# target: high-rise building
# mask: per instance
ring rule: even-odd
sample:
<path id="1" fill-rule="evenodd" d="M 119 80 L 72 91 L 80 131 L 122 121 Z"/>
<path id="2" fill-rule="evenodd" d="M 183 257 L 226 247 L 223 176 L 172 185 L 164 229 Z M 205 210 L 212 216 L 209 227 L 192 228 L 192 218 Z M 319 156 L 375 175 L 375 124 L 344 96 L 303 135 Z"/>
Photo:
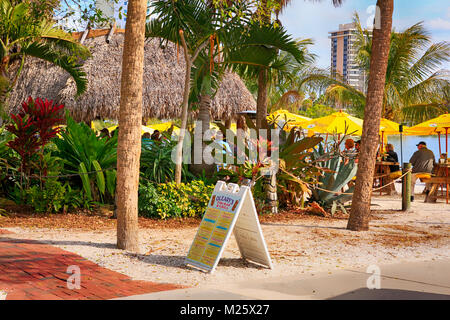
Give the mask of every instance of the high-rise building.
<path id="1" fill-rule="evenodd" d="M 366 74 L 359 66 L 356 60 L 357 53 L 354 45 L 356 38 L 356 33 L 357 31 L 354 23 L 350 23 L 346 24 L 340 24 L 338 31 L 329 32 L 331 41 L 331 70 L 332 76 L 336 77 L 340 75 L 344 82 L 359 90 L 359 91 L 366 92 Z"/>

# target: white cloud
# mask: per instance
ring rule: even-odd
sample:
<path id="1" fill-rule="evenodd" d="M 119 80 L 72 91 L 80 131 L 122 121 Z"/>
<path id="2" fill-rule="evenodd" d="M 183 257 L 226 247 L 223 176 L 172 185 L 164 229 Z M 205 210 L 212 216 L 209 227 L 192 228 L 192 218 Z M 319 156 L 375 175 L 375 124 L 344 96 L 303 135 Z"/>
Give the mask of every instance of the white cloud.
<path id="1" fill-rule="evenodd" d="M 427 22 L 429 23 L 427 23 L 430 28 L 434 30 L 450 30 L 450 20 L 443 19 L 441 18 L 436 18 L 438 19 L 434 19 Z"/>
<path id="2" fill-rule="evenodd" d="M 427 26 L 434 30 L 439 30 L 441 31 L 446 30 L 450 30 L 450 7 L 447 7 L 445 16 L 446 17 L 442 18 L 441 17 L 427 21 Z"/>

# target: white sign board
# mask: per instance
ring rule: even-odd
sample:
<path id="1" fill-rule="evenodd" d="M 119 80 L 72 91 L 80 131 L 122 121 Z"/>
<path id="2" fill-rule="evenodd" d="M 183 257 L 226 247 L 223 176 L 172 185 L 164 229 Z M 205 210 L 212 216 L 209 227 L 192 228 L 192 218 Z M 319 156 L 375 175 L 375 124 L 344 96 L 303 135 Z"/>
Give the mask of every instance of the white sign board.
<path id="1" fill-rule="evenodd" d="M 245 186 L 240 187 L 235 184 L 227 184 L 220 180 L 216 185 L 205 213 L 196 235 L 190 248 L 185 263 L 213 273 L 217 265 L 230 236 L 233 230 L 241 254 L 244 259 L 266 266 L 272 269 L 272 264 L 262 232 L 251 191 L 249 187 Z"/>

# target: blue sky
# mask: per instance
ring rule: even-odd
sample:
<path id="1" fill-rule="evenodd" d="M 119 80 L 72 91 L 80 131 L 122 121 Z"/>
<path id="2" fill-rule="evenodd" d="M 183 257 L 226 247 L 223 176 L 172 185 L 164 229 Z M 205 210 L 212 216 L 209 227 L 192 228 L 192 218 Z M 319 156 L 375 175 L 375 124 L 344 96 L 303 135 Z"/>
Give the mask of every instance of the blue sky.
<path id="1" fill-rule="evenodd" d="M 367 11 L 369 7 L 376 4 L 376 0 L 344 0 L 344 4 L 340 7 L 335 8 L 332 4 L 332 0 L 322 0 L 321 2 L 306 0 L 293 0 L 280 17 L 282 23 L 295 38 L 314 38 L 315 44 L 310 50 L 317 55 L 317 65 L 320 67 L 329 67 L 330 61 L 330 42 L 327 32 L 337 30 L 340 24 L 351 22 L 353 14 L 357 10 L 363 27 L 370 18 L 371 14 Z M 434 42 L 445 41 L 450 41 L 450 0 L 394 0 L 394 8 L 393 25 L 396 30 L 402 30 L 420 21 L 424 21 L 427 30 L 431 33 Z M 450 70 L 450 62 L 443 66 Z"/>

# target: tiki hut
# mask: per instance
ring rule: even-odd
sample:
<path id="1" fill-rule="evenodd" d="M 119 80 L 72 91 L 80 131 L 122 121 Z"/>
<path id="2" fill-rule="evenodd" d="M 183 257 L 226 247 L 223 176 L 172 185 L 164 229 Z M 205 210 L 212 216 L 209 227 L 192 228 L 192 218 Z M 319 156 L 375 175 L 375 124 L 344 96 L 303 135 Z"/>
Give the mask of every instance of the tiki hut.
<path id="1" fill-rule="evenodd" d="M 75 97 L 76 88 L 74 82 L 67 73 L 58 67 L 36 59 L 28 59 L 20 77 L 11 95 L 9 104 L 13 112 L 28 96 L 52 99 L 65 105 L 75 120 L 88 122 L 94 119 L 117 119 L 120 101 L 121 68 L 124 33 L 116 33 L 111 39 L 104 35 L 95 37 L 87 38 L 83 44 L 90 49 L 92 56 L 85 61 L 83 68 L 87 75 L 88 81 L 88 89 L 82 96 Z M 146 40 L 145 49 L 143 107 L 143 118 L 173 119 L 181 117 L 181 107 L 184 82 L 185 65 L 181 51 L 178 58 L 176 47 L 171 44 L 161 49 L 159 39 Z M 227 73 L 224 78 L 212 102 L 211 113 L 212 119 L 230 120 L 243 110 L 255 110 L 256 102 L 240 78 L 235 73 Z"/>

